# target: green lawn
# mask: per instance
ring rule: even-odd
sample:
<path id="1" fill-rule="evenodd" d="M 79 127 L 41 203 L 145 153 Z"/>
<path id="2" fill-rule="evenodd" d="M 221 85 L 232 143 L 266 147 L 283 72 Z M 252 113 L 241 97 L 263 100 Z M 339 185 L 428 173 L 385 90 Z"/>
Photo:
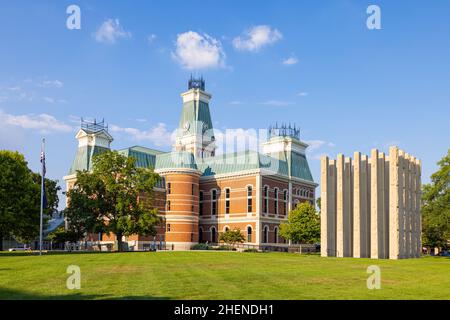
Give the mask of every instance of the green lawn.
<path id="1" fill-rule="evenodd" d="M 386 260 L 322 258 L 316 255 L 305 255 L 277 253 L 199 252 L 185 252 L 98 253 L 88 254 L 59 254 L 38 256 L 22 253 L 0 253 L 0 299 L 450 299 L 450 258 L 434 257 L 394 261 Z M 369 290 L 366 286 L 367 275 L 366 270 L 369 265 L 378 265 L 381 269 L 382 287 L 378 290 Z M 81 290 L 70 290 L 66 288 L 66 281 L 69 275 L 65 272 L 68 265 L 78 265 L 81 269 Z"/>

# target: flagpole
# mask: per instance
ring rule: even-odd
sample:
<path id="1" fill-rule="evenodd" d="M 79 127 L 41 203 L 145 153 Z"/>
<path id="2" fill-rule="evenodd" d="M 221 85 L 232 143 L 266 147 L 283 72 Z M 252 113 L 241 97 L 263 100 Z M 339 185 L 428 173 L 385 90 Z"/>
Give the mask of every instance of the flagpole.
<path id="1" fill-rule="evenodd" d="M 43 227 L 43 211 L 44 191 L 44 172 L 45 160 L 41 160 L 41 193 L 40 214 L 40 231 L 39 236 L 40 234 L 39 243 L 39 255 L 42 255 Z M 45 158 L 45 138 L 42 139 L 41 150 L 41 157 L 44 155 Z"/>

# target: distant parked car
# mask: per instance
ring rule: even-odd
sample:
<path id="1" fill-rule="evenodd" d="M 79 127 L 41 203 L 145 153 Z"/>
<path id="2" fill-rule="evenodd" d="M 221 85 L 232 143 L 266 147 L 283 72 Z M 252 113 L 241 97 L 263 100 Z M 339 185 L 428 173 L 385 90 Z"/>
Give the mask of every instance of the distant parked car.
<path id="1" fill-rule="evenodd" d="M 18 251 L 28 251 L 32 249 L 29 247 L 23 246 L 25 247 L 19 247 L 9 248 L 8 252 L 9 250 L 9 252 Z"/>

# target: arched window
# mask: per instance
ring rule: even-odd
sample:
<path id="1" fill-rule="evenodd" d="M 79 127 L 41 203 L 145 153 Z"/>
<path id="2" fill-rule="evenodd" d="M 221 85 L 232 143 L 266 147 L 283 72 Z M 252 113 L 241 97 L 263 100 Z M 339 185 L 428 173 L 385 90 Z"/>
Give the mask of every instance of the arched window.
<path id="1" fill-rule="evenodd" d="M 278 193 L 279 189 L 277 188 L 275 188 L 274 191 L 274 209 L 275 215 L 278 215 Z"/>
<path id="2" fill-rule="evenodd" d="M 263 211 L 264 213 L 268 213 L 269 199 L 269 188 L 268 186 L 264 186 L 264 204 Z"/>
<path id="3" fill-rule="evenodd" d="M 193 196 L 195 193 L 195 186 L 196 185 L 192 184 L 192 188 L 191 193 Z"/>
<path id="4" fill-rule="evenodd" d="M 250 213 L 253 211 L 252 208 L 252 186 L 248 186 L 247 189 L 247 212 Z"/>
<path id="5" fill-rule="evenodd" d="M 287 215 L 288 213 L 288 205 L 287 207 L 288 201 L 288 190 L 284 190 L 283 195 L 283 214 Z"/>
<path id="6" fill-rule="evenodd" d="M 274 243 L 278 243 L 278 227 L 275 227 L 274 230 Z"/>
<path id="7" fill-rule="evenodd" d="M 199 196 L 199 215 L 203 215 L 203 207 L 204 195 L 203 191 L 200 191 Z"/>
<path id="8" fill-rule="evenodd" d="M 226 188 L 225 191 L 225 213 L 228 214 L 230 213 L 230 195 L 231 191 L 230 188 Z"/>
<path id="9" fill-rule="evenodd" d="M 211 215 L 213 215 L 213 216 L 217 214 L 217 190 L 215 189 L 214 188 L 211 192 Z"/>
<path id="10" fill-rule="evenodd" d="M 225 226 L 224 228 L 224 232 L 226 232 L 230 230 L 228 226 Z"/>
<path id="11" fill-rule="evenodd" d="M 264 227 L 263 236 L 263 243 L 268 243 L 269 229 L 269 227 L 267 226 Z"/>
<path id="12" fill-rule="evenodd" d="M 171 194 L 171 184 L 169 181 L 167 184 L 167 194 Z"/>
<path id="13" fill-rule="evenodd" d="M 198 232 L 199 234 L 199 238 L 198 242 L 200 243 L 203 242 L 203 229 L 204 228 L 200 227 Z"/>
<path id="14" fill-rule="evenodd" d="M 171 203 L 172 202 L 168 201 L 166 203 L 166 211 L 170 211 L 171 209 Z"/>
<path id="15" fill-rule="evenodd" d="M 211 233 L 211 242 L 214 243 L 216 242 L 216 229 L 217 228 L 213 227 L 210 229 Z"/>
<path id="16" fill-rule="evenodd" d="M 247 242 L 252 242 L 252 228 L 253 227 L 249 226 L 247 228 Z"/>

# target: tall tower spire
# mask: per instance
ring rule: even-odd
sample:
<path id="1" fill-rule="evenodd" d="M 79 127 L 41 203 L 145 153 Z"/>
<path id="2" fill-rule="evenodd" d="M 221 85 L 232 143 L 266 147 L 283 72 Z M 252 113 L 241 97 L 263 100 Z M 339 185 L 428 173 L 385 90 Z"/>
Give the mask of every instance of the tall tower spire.
<path id="1" fill-rule="evenodd" d="M 205 158 L 214 156 L 215 152 L 215 140 L 209 107 L 209 102 L 212 96 L 205 91 L 205 82 L 203 78 L 193 78 L 192 75 L 188 82 L 188 91 L 181 94 L 183 106 L 176 138 L 176 142 L 174 146 L 175 150 L 180 151 L 187 151 L 193 153 L 196 158 Z"/>

